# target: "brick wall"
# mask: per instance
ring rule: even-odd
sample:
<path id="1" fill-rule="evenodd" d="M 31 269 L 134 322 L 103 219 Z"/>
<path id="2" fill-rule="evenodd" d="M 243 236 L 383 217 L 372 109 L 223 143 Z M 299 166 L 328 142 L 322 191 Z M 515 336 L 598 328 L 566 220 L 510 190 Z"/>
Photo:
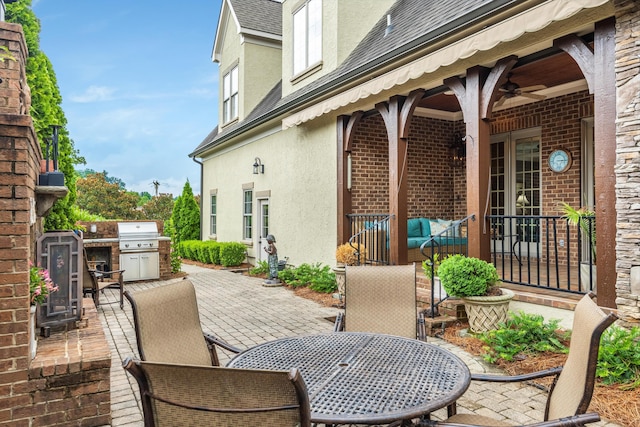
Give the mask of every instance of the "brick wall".
<path id="1" fill-rule="evenodd" d="M 456 123 L 415 116 L 412 121 L 408 146 L 409 150 L 407 155 L 408 171 L 407 178 L 408 210 L 408 217 L 454 218 L 454 191 L 453 182 L 454 174 L 459 172 L 450 166 L 448 148 Z M 385 213 L 389 211 L 389 163 L 387 133 L 381 116 L 373 115 L 362 120 L 355 132 L 352 153 L 352 193 L 353 213 Z"/>
<path id="2" fill-rule="evenodd" d="M 491 128 L 491 134 L 510 132 L 537 127 L 541 127 L 541 159 L 542 211 L 544 215 L 559 215 L 558 202 L 564 201 L 574 206 L 580 206 L 581 183 L 581 120 L 593 116 L 593 97 L 584 91 L 495 113 Z M 452 136 L 456 131 L 464 135 L 464 123 L 427 118 L 417 116 L 411 121 L 408 160 L 408 217 L 463 218 L 466 214 L 466 179 L 464 167 L 451 166 L 449 147 Z M 352 154 L 352 183 L 353 213 L 388 213 L 389 170 L 387 133 L 380 115 L 372 115 L 362 120 L 355 133 Z M 548 157 L 553 150 L 562 146 L 572 153 L 573 162 L 570 170 L 561 174 L 554 173 L 548 167 Z"/>
<path id="3" fill-rule="evenodd" d="M 36 187 L 42 155 L 28 111 L 30 103 L 30 94 L 24 78 L 24 66 L 27 52 L 21 26 L 0 21 L 0 45 L 6 45 L 17 60 L 0 62 L 0 190 L 0 425 L 15 426 L 42 425 L 72 425 L 95 426 L 108 424 L 110 420 L 110 394 L 109 390 L 110 354 L 99 320 L 95 314 L 84 318 L 86 328 L 40 340 L 39 351 L 32 361 L 29 349 L 29 260 L 35 260 L 36 240 L 42 233 L 42 219 L 36 215 L 44 203 L 43 190 Z M 85 313 L 91 313 L 92 301 L 87 299 Z M 81 350 L 74 354 L 69 348 Z M 76 334 L 75 341 L 69 334 Z"/>
<path id="4" fill-rule="evenodd" d="M 593 117 L 593 97 L 585 91 L 550 99 L 495 113 L 491 128 L 491 133 L 496 134 L 538 127 L 541 127 L 541 187 L 542 215 L 561 215 L 557 206 L 560 201 L 564 201 L 573 206 L 580 207 L 581 181 L 581 163 L 582 119 Z M 560 147 L 567 149 L 572 155 L 573 162 L 571 168 L 566 172 L 559 174 L 552 172 L 548 166 L 548 159 L 551 152 Z"/>

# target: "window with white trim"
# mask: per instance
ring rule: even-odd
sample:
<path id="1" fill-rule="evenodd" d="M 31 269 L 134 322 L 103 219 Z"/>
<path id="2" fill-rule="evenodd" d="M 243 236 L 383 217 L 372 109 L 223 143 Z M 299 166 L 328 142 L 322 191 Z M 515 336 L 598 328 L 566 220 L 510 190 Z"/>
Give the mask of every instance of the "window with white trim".
<path id="1" fill-rule="evenodd" d="M 223 77 L 223 123 L 226 123 L 237 118 L 238 116 L 238 66 L 236 65 L 227 73 Z"/>
<path id="2" fill-rule="evenodd" d="M 308 0 L 298 9 L 293 13 L 293 74 L 295 75 L 300 73 L 306 69 L 321 61 L 322 57 L 322 4 L 321 0 Z"/>
<path id="3" fill-rule="evenodd" d="M 215 194 L 211 194 L 210 207 L 211 207 L 210 222 L 210 235 L 216 235 L 217 233 L 217 195 Z"/>
<path id="4" fill-rule="evenodd" d="M 252 219 L 253 197 L 253 190 L 249 189 L 245 189 L 244 191 L 243 206 L 243 239 L 248 240 L 252 239 Z"/>

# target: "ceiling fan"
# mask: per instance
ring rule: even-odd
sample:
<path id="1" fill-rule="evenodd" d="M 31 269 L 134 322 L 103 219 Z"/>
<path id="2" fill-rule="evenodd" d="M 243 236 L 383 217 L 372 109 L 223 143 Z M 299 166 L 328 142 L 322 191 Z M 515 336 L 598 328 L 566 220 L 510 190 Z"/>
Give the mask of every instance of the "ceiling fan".
<path id="1" fill-rule="evenodd" d="M 545 85 L 536 85 L 521 88 L 518 84 L 510 80 L 512 75 L 513 74 L 509 73 L 506 82 L 498 90 L 503 93 L 502 97 L 494 104 L 494 107 L 498 107 L 504 104 L 506 100 L 515 97 L 520 96 L 536 100 L 543 100 L 547 96 L 543 95 L 531 93 L 537 91 L 547 88 Z"/>

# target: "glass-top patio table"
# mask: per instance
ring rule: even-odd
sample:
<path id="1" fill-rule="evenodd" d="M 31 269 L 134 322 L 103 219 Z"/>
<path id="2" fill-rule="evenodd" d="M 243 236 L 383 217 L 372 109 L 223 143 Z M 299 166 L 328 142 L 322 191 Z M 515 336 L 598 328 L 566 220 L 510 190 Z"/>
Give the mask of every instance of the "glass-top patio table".
<path id="1" fill-rule="evenodd" d="M 335 333 L 284 338 L 264 343 L 244 351 L 231 360 L 227 366 L 240 368 L 286 370 L 294 367 L 299 369 L 307 386 L 310 401 L 312 422 L 327 424 L 377 424 L 415 418 L 454 403 L 468 388 L 470 381 L 470 372 L 465 363 L 451 352 L 432 344 L 417 340 L 381 334 L 339 332 Z"/>

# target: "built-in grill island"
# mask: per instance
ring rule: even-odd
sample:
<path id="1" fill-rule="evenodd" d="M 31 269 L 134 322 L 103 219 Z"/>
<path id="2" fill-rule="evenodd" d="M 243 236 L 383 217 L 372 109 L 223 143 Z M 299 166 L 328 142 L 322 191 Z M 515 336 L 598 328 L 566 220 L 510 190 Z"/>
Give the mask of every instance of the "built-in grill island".
<path id="1" fill-rule="evenodd" d="M 170 238 L 162 236 L 163 221 L 103 221 L 101 222 L 80 222 L 86 229 L 83 234 L 85 247 L 90 266 L 97 269 L 106 271 L 124 269 L 125 271 L 123 278 L 125 282 L 141 280 L 165 280 L 171 277 L 170 256 Z"/>
<path id="2" fill-rule="evenodd" d="M 118 233 L 120 256 L 120 269 L 124 269 L 124 281 L 129 281 L 153 279 L 159 279 L 159 255 L 158 251 L 159 243 L 159 236 L 157 226 L 155 222 L 118 222 Z"/>

